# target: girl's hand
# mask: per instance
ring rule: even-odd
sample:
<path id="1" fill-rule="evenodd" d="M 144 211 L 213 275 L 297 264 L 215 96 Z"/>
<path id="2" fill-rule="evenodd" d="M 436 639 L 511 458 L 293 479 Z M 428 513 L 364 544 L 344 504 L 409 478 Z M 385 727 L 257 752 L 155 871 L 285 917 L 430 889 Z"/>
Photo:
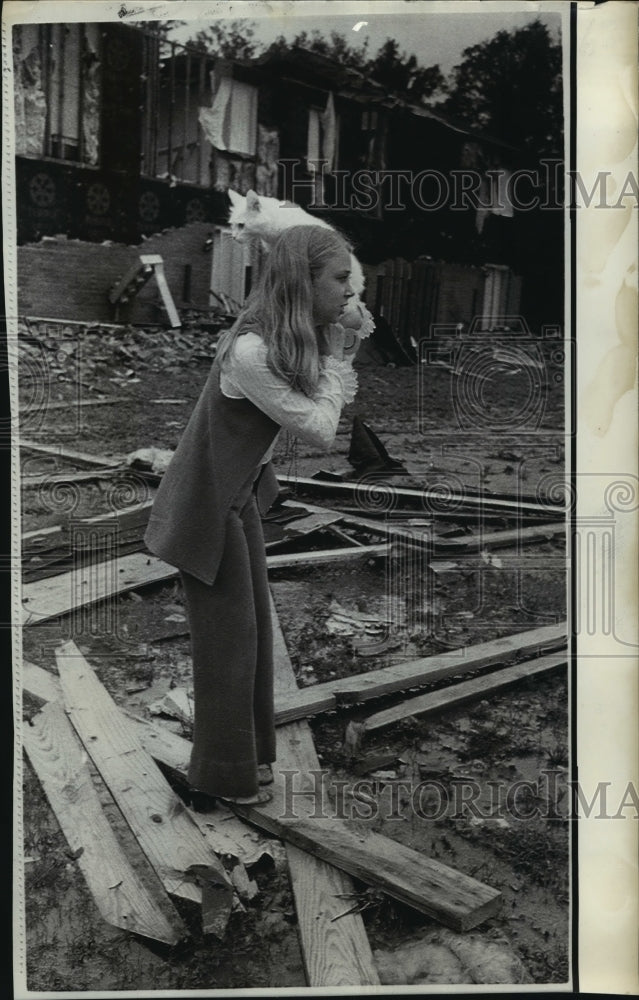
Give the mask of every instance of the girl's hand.
<path id="1" fill-rule="evenodd" d="M 361 345 L 361 339 L 358 331 L 351 328 L 346 328 L 344 331 L 344 343 L 343 358 L 354 358 L 358 351 Z"/>
<path id="2" fill-rule="evenodd" d="M 338 360 L 343 360 L 345 355 L 345 332 L 343 327 L 338 323 L 329 325 L 324 334 L 324 348 L 321 353 L 333 356 Z"/>

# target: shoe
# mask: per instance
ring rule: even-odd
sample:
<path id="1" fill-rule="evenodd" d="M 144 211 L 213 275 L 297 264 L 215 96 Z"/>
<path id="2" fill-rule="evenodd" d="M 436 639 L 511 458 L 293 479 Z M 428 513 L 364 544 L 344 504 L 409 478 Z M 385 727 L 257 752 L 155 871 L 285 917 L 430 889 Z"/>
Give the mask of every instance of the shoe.
<path id="1" fill-rule="evenodd" d="M 226 796 L 217 796 L 217 800 L 230 805 L 264 805 L 271 801 L 273 797 L 272 793 L 264 790 L 259 790 L 255 795 L 234 797 Z"/>
<path id="2" fill-rule="evenodd" d="M 271 764 L 260 764 L 257 769 L 258 777 L 258 785 L 263 786 L 268 785 L 273 783 L 274 777 Z"/>

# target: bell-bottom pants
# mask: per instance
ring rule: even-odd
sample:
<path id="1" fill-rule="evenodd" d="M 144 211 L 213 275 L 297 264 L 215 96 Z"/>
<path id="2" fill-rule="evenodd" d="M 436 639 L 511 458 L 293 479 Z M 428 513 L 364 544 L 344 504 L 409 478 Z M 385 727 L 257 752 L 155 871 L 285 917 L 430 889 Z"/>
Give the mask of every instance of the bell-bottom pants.
<path id="1" fill-rule="evenodd" d="M 254 491 L 244 491 L 228 515 L 224 551 L 215 581 L 211 586 L 182 571 L 182 577 L 191 632 L 194 692 L 194 738 L 188 776 L 191 787 L 210 795 L 249 796 L 257 792 L 257 765 L 274 761 L 276 756 L 273 693 L 273 637 L 264 539 Z"/>

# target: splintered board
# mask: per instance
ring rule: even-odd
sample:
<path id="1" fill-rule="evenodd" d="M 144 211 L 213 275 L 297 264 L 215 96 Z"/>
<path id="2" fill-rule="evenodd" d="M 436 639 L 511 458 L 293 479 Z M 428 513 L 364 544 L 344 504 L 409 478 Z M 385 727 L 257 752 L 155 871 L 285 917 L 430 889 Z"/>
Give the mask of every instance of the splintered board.
<path id="1" fill-rule="evenodd" d="M 352 880 L 342 871 L 328 864 L 313 852 L 308 853 L 288 842 L 286 849 L 297 913 L 300 938 L 309 986 L 335 987 L 379 984 L 379 979 L 361 915 L 354 913 L 335 920 L 344 909 L 344 895 L 354 892 Z M 296 722 L 277 729 L 277 763 L 273 766 L 275 791 L 281 790 L 285 778 L 282 772 L 290 770 L 303 775 L 320 768 L 310 729 L 306 722 Z M 297 685 L 274 603 L 271 599 L 274 640 L 275 697 L 284 690 Z"/>
<path id="2" fill-rule="evenodd" d="M 230 856 L 245 865 L 253 865 L 266 854 L 274 855 L 273 838 L 264 838 L 262 834 L 246 824 L 220 803 L 216 803 L 213 813 L 189 813 L 204 835 L 207 843 L 217 855 Z M 179 775 L 182 780 L 186 774 L 193 744 L 168 729 L 126 712 L 123 717 L 125 722 L 129 724 L 143 748 L 159 763 Z M 63 701 L 62 687 L 57 676 L 28 661 L 24 661 L 21 675 L 23 691 L 40 702 Z"/>
<path id="3" fill-rule="evenodd" d="M 171 945 L 188 936 L 186 928 L 159 884 L 143 883 L 127 858 L 104 812 L 91 776 L 84 751 L 59 703 L 51 702 L 22 730 L 24 747 L 103 918 L 114 926 Z"/>
<path id="4" fill-rule="evenodd" d="M 142 849 L 160 877 L 167 892 L 197 902 L 202 901 L 205 928 L 223 931 L 230 912 L 232 889 L 224 870 L 214 853 L 206 848 L 201 833 L 149 754 L 143 749 L 132 729 L 73 642 L 67 642 L 55 651 L 67 711 L 84 745 L 123 814 Z"/>

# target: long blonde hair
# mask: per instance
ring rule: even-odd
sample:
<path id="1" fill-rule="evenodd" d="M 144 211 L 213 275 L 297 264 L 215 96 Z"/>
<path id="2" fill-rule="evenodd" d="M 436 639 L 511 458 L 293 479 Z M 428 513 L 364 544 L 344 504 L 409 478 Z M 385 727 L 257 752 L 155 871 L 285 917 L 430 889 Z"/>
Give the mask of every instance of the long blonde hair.
<path id="1" fill-rule="evenodd" d="M 279 235 L 266 258 L 258 282 L 232 327 L 220 337 L 216 356 L 222 366 L 231 352 L 238 337 L 249 330 L 259 334 L 267 345 L 267 364 L 273 373 L 285 379 L 294 388 L 312 397 L 319 379 L 319 358 L 318 335 L 313 320 L 313 278 L 321 272 L 340 250 L 350 250 L 342 236 L 332 229 L 313 225 L 300 225 L 288 228 Z"/>

